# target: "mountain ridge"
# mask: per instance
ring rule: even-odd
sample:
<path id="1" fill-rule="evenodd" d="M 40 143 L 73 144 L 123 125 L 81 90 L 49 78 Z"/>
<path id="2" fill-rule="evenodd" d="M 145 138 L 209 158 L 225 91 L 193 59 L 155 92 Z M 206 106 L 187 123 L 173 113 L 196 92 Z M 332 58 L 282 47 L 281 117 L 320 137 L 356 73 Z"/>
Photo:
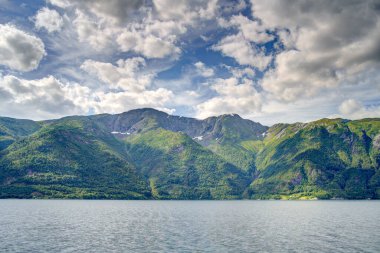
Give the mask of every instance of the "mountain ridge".
<path id="1" fill-rule="evenodd" d="M 271 198 L 280 199 L 347 198 L 359 199 L 380 197 L 380 118 L 369 118 L 358 120 L 334 119 L 321 119 L 307 123 L 277 124 L 268 127 L 234 114 L 227 114 L 200 119 L 172 115 L 150 108 L 141 108 L 118 114 L 102 114 L 86 116 L 70 116 L 52 120 L 38 121 L 0 117 L 0 197 L 35 198 L 88 198 L 155 199 L 264 199 Z"/>

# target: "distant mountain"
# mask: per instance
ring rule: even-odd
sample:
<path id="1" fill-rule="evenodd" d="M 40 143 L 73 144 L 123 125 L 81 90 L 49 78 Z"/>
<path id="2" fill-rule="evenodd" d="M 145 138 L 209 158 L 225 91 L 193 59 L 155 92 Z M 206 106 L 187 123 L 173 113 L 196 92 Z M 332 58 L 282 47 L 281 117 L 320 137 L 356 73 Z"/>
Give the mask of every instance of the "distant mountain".
<path id="1" fill-rule="evenodd" d="M 29 135 L 33 133 L 41 128 L 40 124 L 31 120 L 16 119 L 5 117 L 0 117 L 0 151 L 6 148 L 16 140 Z"/>
<path id="2" fill-rule="evenodd" d="M 145 180 L 136 170 L 133 164 L 129 162 L 123 143 L 119 141 L 110 133 L 95 122 L 83 117 L 75 119 L 62 119 L 47 124 L 41 123 L 42 127 L 29 136 L 22 138 L 18 137 L 16 141 L 0 153 L 0 197 L 28 198 L 33 197 L 50 198 L 121 198 L 138 199 L 151 197 L 149 187 Z"/>
<path id="3" fill-rule="evenodd" d="M 212 143 L 216 140 L 220 142 L 227 141 L 236 141 L 255 138 L 256 139 L 262 139 L 262 134 L 269 128 L 258 123 L 253 122 L 249 120 L 243 119 L 238 115 L 234 114 L 208 118 L 203 120 L 178 116 L 169 115 L 163 112 L 148 108 L 143 109 L 139 109 L 115 115 L 105 114 L 90 116 L 89 117 L 105 126 L 109 131 L 127 134 L 135 134 L 147 130 L 158 128 L 162 128 L 174 132 L 182 132 L 206 146 Z"/>
<path id="4" fill-rule="evenodd" d="M 272 194 L 276 195 L 280 193 L 286 195 L 294 194 L 299 197 L 306 196 L 312 196 L 322 198 L 340 197 L 347 198 L 378 198 L 380 194 L 380 172 L 379 168 L 380 162 L 380 119 L 367 119 L 352 121 L 337 119 L 323 119 L 306 124 L 281 124 L 275 125 L 268 130 L 268 134 L 263 143 L 263 148 L 258 152 L 256 160 L 257 176 L 249 188 L 251 195 L 256 196 Z"/>
<path id="5" fill-rule="evenodd" d="M 203 120 L 170 115 L 150 108 L 145 108 L 114 115 L 106 114 L 87 116 L 74 116 L 39 122 L 0 117 L 0 198 L 96 198 L 119 199 L 237 199 L 241 198 L 264 199 L 272 198 L 279 199 L 346 198 L 354 199 L 380 198 L 380 119 L 367 119 L 351 121 L 340 119 L 324 119 L 309 123 L 281 124 L 267 127 L 234 114 L 208 118 Z"/>

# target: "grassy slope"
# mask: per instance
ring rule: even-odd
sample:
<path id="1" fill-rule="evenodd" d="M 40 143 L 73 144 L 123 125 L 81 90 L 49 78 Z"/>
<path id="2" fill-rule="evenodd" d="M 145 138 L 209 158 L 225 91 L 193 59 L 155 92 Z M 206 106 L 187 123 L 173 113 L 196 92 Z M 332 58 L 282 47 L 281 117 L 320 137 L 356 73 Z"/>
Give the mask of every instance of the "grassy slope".
<path id="1" fill-rule="evenodd" d="M 34 121 L 30 120 L 16 119 L 5 117 L 0 117 L 0 151 L 6 148 L 14 142 L 22 137 L 27 136 L 35 132 L 41 128 L 40 124 Z"/>
<path id="2" fill-rule="evenodd" d="M 262 126 L 258 124 L 252 127 L 252 122 L 242 119 L 238 116 L 223 115 L 219 118 L 219 122 L 217 122 L 217 129 L 219 126 L 218 138 L 210 142 L 210 143 L 207 147 L 230 163 L 250 174 L 255 173 L 255 155 L 257 151 L 253 149 L 254 143 L 262 139 L 262 133 L 266 131 L 267 127 Z"/>
<path id="3" fill-rule="evenodd" d="M 248 182 L 245 173 L 216 155 L 209 150 L 203 147 L 184 134 L 179 132 L 172 132 L 161 128 L 157 128 L 126 139 L 129 147 L 128 151 L 136 165 L 149 180 L 154 198 L 189 199 L 230 199 L 239 198 L 241 194 Z"/>
<path id="4" fill-rule="evenodd" d="M 1 197 L 21 197 L 25 198 L 36 197 L 63 198 L 144 198 L 149 197 L 148 187 L 145 182 L 136 174 L 134 166 L 127 161 L 127 157 L 122 152 L 123 145 L 110 134 L 103 131 L 96 123 L 83 119 L 60 120 L 61 121 L 47 125 L 32 135 L 15 142 L 0 154 L 0 182 L 2 182 L 0 193 Z"/>
<path id="5" fill-rule="evenodd" d="M 349 121 L 338 119 L 331 120 L 324 119 L 306 124 L 280 124 L 270 127 L 268 136 L 264 140 L 262 149 L 257 153 L 256 165 L 259 172 L 249 189 L 249 195 L 254 198 L 311 198 L 315 197 L 322 198 L 340 197 L 347 198 L 379 198 L 379 149 L 374 143 L 380 132 L 380 121 L 376 119 L 369 119 L 358 121 Z"/>
<path id="6" fill-rule="evenodd" d="M 99 124 L 95 117 L 70 117 L 42 124 L 31 121 L 0 118 L 0 197 L 111 198 L 140 198 L 177 199 L 229 199 L 242 197 L 259 198 L 330 198 L 334 197 L 353 198 L 380 198 L 380 119 L 367 119 L 352 121 L 337 119 L 324 119 L 306 124 L 277 124 L 270 128 L 264 141 L 248 123 L 233 116 L 226 115 L 220 117 L 215 127 L 215 136 L 204 148 L 184 133 L 161 129 L 154 119 L 148 117 L 139 123 L 140 130 L 123 141 L 114 137 L 103 123 Z M 253 182 L 245 189 L 248 181 Z M 267 129 L 259 129 L 259 133 Z"/>

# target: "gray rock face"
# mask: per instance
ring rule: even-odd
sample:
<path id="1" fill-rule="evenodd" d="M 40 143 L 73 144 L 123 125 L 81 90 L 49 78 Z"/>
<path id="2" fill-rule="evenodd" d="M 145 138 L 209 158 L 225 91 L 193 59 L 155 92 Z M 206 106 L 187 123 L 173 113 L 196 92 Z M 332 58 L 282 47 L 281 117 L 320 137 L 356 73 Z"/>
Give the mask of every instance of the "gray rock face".
<path id="1" fill-rule="evenodd" d="M 215 117 L 210 117 L 203 120 L 192 118 L 170 115 L 163 112 L 148 108 L 134 110 L 119 114 L 112 115 L 108 114 L 98 115 L 93 116 L 107 128 L 110 132 L 114 132 L 117 136 L 122 137 L 126 135 L 132 135 L 151 128 L 160 127 L 164 129 L 176 132 L 181 132 L 185 133 L 201 144 L 207 146 L 213 140 L 221 142 L 229 140 L 235 140 L 256 139 L 260 140 L 264 137 L 263 133 L 269 128 L 253 121 L 241 118 L 238 114 L 228 114 Z"/>

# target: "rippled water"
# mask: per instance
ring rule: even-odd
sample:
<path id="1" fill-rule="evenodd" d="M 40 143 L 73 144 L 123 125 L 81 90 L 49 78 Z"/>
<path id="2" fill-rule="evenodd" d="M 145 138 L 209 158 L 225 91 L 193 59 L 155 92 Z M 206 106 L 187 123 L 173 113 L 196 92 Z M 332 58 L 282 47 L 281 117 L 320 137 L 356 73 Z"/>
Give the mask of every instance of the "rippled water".
<path id="1" fill-rule="evenodd" d="M 380 201 L 102 201 L 80 200 L 0 200 L 0 252 L 380 252 Z"/>

